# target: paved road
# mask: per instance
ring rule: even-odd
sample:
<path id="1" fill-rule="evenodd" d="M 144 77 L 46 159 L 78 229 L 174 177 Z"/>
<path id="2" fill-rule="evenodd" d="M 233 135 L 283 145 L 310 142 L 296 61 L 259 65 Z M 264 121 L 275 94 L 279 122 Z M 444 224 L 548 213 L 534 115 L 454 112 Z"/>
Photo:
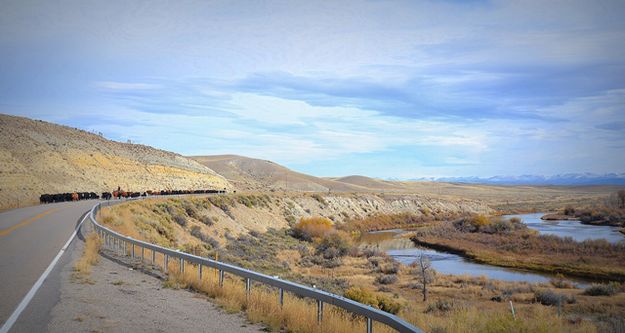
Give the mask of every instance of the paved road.
<path id="1" fill-rule="evenodd" d="M 95 204 L 94 200 L 59 203 L 29 207 L 0 212 L 0 326 L 5 322 L 22 299 L 61 249 L 73 231 L 81 216 Z"/>

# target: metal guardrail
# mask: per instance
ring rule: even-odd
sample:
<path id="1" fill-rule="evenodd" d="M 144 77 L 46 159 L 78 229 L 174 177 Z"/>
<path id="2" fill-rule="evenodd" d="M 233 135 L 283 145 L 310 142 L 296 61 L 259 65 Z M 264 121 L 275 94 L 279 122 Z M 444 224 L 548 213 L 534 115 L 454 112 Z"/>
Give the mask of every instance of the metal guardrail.
<path id="1" fill-rule="evenodd" d="M 246 282 L 246 292 L 250 293 L 251 282 L 254 281 L 279 289 L 279 303 L 283 304 L 284 290 L 302 297 L 306 297 L 316 300 L 317 306 L 317 317 L 320 322 L 323 317 L 323 303 L 331 304 L 366 318 L 366 328 L 368 333 L 373 331 L 373 320 L 382 323 L 400 332 L 424 332 L 404 320 L 394 315 L 350 299 L 321 290 L 274 277 L 210 259 L 163 247 L 125 236 L 101 225 L 97 222 L 96 217 L 102 206 L 108 206 L 121 202 L 117 201 L 108 201 L 96 204 L 91 210 L 89 216 L 94 229 L 104 241 L 104 245 L 123 250 L 125 256 L 128 244 L 132 244 L 131 256 L 135 256 L 135 245 L 141 249 L 141 258 L 143 259 L 144 250 L 149 249 L 152 253 L 152 261 L 154 261 L 156 251 L 164 256 L 164 268 L 167 272 L 168 262 L 171 258 L 178 259 L 180 264 L 179 269 L 184 272 L 184 263 L 187 262 L 198 265 L 198 270 L 201 278 L 203 265 L 219 270 L 219 285 L 222 286 L 225 272 L 244 278 Z"/>

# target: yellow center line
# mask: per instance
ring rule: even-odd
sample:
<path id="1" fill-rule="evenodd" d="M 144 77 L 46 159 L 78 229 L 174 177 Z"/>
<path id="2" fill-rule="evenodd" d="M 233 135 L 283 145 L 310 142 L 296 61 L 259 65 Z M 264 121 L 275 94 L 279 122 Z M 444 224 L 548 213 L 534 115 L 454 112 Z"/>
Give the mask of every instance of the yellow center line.
<path id="1" fill-rule="evenodd" d="M 60 208 L 55 208 L 57 209 L 52 209 L 39 214 L 35 216 L 28 219 L 24 220 L 19 223 L 7 228 L 0 230 L 0 236 L 5 236 L 17 229 L 25 226 L 31 223 L 36 220 L 56 211 L 60 210 Z"/>

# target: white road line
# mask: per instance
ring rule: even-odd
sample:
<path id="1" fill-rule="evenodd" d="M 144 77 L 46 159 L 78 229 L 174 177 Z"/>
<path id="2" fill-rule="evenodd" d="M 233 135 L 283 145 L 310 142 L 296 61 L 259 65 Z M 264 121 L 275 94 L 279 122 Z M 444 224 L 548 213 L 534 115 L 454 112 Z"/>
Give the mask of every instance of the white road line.
<path id="1" fill-rule="evenodd" d="M 73 232 L 69 239 L 62 248 L 44 272 L 39 278 L 30 290 L 22 300 L 12 314 L 0 329 L 0 333 L 8 333 L 23 311 L 27 306 L 50 273 L 58 261 L 69 246 L 77 234 L 78 231 L 87 217 L 90 215 L 87 213 Z"/>

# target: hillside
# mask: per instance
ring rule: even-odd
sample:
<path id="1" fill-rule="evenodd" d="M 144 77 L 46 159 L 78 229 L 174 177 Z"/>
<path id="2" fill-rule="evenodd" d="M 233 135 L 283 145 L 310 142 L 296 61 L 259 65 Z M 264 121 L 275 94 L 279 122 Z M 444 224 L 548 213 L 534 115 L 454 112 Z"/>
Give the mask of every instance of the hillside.
<path id="1" fill-rule="evenodd" d="M 189 157 L 210 168 L 223 176 L 239 189 L 249 191 L 267 191 L 272 190 L 276 191 L 285 190 L 291 191 L 340 192 L 359 192 L 368 191 L 369 189 L 355 185 L 317 177 L 297 172 L 270 161 L 257 159 L 235 155 L 216 155 L 212 156 L 195 156 Z"/>
<path id="2" fill-rule="evenodd" d="M 581 202 L 597 202 L 618 190 L 619 186 L 513 186 L 455 183 L 432 181 L 391 181 L 356 175 L 341 177 L 320 178 L 296 172 L 274 162 L 234 155 L 218 155 L 214 156 L 198 156 L 190 157 L 214 170 L 228 179 L 239 190 L 255 192 L 284 191 L 288 182 L 288 192 L 308 191 L 327 192 L 383 193 L 400 195 L 407 194 L 417 194 L 440 199 L 449 200 L 462 199 L 477 200 L 490 206 L 505 211 L 523 211 L 534 210 L 547 211 L 560 208 L 567 204 L 575 204 Z"/>
<path id="3" fill-rule="evenodd" d="M 152 189 L 171 189 L 230 188 L 228 181 L 207 167 L 180 155 L 142 145 L 114 142 L 94 134 L 64 126 L 7 115 L 0 115 L 0 209 L 36 203 L 40 194 L 79 191 L 90 191 L 99 192 L 111 190 L 120 186 L 125 189 L 137 191 Z"/>
<path id="4" fill-rule="evenodd" d="M 373 190 L 383 190 L 400 191 L 404 191 L 407 189 L 401 183 L 376 179 L 364 176 L 354 175 L 338 178 L 331 178 L 338 182 L 344 183 L 366 188 Z"/>
<path id="5" fill-rule="evenodd" d="M 270 228 L 282 229 L 304 217 L 321 216 L 326 217 L 337 223 L 342 223 L 351 218 L 362 218 L 376 214 L 389 214 L 408 213 L 419 216 L 423 215 L 438 216 L 471 213 L 489 214 L 493 211 L 486 205 L 476 201 L 460 199 L 446 200 L 417 195 L 379 195 L 371 193 L 353 194 L 349 193 L 313 194 L 305 193 L 275 194 L 236 194 L 203 198 L 193 197 L 180 199 L 160 198 L 153 200 L 135 201 L 109 207 L 103 209 L 103 221 L 118 231 L 140 239 L 146 239 L 164 246 L 182 246 L 188 242 L 197 243 L 196 239 L 183 230 L 184 228 L 174 222 L 172 213 L 182 216 L 189 221 L 188 230 L 194 225 L 223 245 L 227 240 L 252 231 L 265 232 Z M 172 232 L 162 234 L 154 229 L 154 220 L 159 222 Z M 106 218 L 109 212 L 116 212 L 117 222 Z M 145 223 L 150 221 L 146 227 L 137 226 Z M 170 237 L 169 242 L 163 238 Z M 173 207 L 166 210 L 166 206 Z"/>

